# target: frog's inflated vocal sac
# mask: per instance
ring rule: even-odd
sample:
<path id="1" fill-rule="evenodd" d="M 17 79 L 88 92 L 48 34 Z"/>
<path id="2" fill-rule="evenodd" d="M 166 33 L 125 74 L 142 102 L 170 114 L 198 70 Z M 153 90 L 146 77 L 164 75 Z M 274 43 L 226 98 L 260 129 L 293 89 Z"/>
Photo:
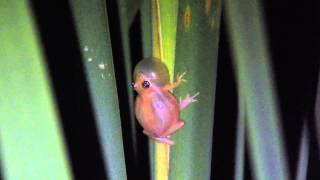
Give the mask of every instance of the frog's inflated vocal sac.
<path id="1" fill-rule="evenodd" d="M 196 101 L 195 97 L 200 93 L 196 93 L 192 98 L 187 95 L 187 97 L 179 103 L 170 91 L 171 90 L 177 87 L 184 81 L 183 77 L 185 73 L 177 75 L 177 81 L 170 83 L 169 73 L 166 65 L 156 58 L 145 58 L 136 65 L 134 72 L 134 82 L 131 84 L 138 94 L 135 103 L 135 114 L 140 124 L 144 129 L 143 133 L 157 141 L 173 145 L 174 141 L 170 139 L 171 135 L 184 126 L 184 121 L 180 119 L 180 111 L 191 103 Z"/>

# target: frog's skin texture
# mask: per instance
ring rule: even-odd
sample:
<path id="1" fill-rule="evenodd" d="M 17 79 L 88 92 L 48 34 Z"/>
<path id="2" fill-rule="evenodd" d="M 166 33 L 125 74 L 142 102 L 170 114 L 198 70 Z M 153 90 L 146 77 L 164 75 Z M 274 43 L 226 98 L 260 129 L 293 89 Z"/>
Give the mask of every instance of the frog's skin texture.
<path id="1" fill-rule="evenodd" d="M 139 123 L 144 129 L 143 133 L 155 140 L 160 142 L 165 143 L 172 145 L 174 144 L 174 141 L 170 139 L 170 136 L 176 132 L 176 131 L 184 126 L 184 121 L 180 119 L 180 111 L 196 100 L 195 97 L 200 93 L 197 93 L 191 97 L 187 96 L 183 101 L 178 102 L 175 97 L 170 91 L 171 90 L 177 87 L 184 81 L 183 76 L 186 74 L 177 75 L 177 79 L 174 83 L 170 83 L 163 86 L 159 86 L 155 83 L 153 83 L 153 80 L 142 73 L 137 73 L 135 77 L 135 81 L 132 85 L 138 94 L 135 104 L 135 113 Z"/>

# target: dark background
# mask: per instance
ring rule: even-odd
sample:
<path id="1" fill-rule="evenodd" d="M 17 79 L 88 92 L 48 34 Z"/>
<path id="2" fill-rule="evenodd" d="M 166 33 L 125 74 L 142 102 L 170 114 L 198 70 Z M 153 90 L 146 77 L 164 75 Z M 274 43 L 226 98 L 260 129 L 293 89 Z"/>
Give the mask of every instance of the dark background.
<path id="1" fill-rule="evenodd" d="M 319 68 L 319 39 L 319 30 L 317 26 L 318 21 L 315 9 L 320 7 L 311 1 L 291 2 L 293 1 L 264 0 L 262 2 L 266 23 L 267 32 L 276 86 L 285 136 L 286 147 L 289 158 L 291 178 L 295 176 L 303 117 L 307 119 L 310 130 L 310 153 L 308 171 L 308 179 L 320 179 L 319 169 L 320 165 L 314 126 L 314 107 Z M 72 169 L 76 179 L 106 179 L 102 159 L 102 155 L 97 138 L 97 132 L 93 120 L 93 115 L 88 94 L 88 87 L 84 83 L 85 77 L 76 35 L 69 5 L 67 1 L 49 1 L 33 0 L 32 5 L 40 30 L 40 34 L 48 61 L 48 65 L 53 83 L 69 152 L 71 159 Z M 228 180 L 233 179 L 237 105 L 237 95 L 229 42 L 223 14 L 222 18 L 219 47 L 218 77 L 217 82 L 214 129 L 212 175 L 217 180 Z M 107 1 L 110 31 L 115 63 L 115 73 L 116 73 L 120 107 L 122 120 L 127 117 L 128 107 L 126 92 L 127 84 L 124 76 L 123 57 L 123 51 L 121 42 L 118 9 L 116 1 Z M 139 163 L 134 165 L 133 160 L 129 129 L 130 125 L 126 122 L 122 122 L 128 179 L 149 179 L 149 167 L 147 138 L 141 132 L 141 127 L 137 127 L 139 147 Z M 137 15 L 130 29 L 130 36 L 131 54 L 134 66 L 142 57 L 141 31 L 139 15 Z M 251 169 L 248 155 L 246 151 L 246 180 L 251 180 Z M 77 121 L 76 128 L 74 123 L 75 119 Z"/>

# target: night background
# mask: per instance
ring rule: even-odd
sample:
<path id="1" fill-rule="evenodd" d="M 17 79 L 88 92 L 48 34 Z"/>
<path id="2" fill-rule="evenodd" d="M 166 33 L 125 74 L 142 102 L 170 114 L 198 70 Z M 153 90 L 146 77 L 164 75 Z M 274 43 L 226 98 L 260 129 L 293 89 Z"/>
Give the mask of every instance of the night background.
<path id="1" fill-rule="evenodd" d="M 309 1 L 303 1 L 295 2 L 287 0 L 263 0 L 261 3 L 265 22 L 267 43 L 269 49 L 277 101 L 278 102 L 286 152 L 288 156 L 289 175 L 293 180 L 296 175 L 303 121 L 306 122 L 309 133 L 309 153 L 307 171 L 307 179 L 320 179 L 320 165 L 315 112 L 320 111 L 315 108 L 316 100 L 320 92 L 317 88 L 319 80 L 319 30 L 317 26 L 319 19 L 316 12 L 319 7 L 316 3 Z M 63 132 L 70 161 L 71 169 L 75 179 L 107 179 L 108 175 L 103 160 L 103 155 L 98 138 L 97 125 L 93 120 L 95 115 L 93 111 L 88 88 L 85 71 L 81 57 L 81 52 L 74 22 L 68 1 L 45 1 L 35 0 L 30 2 L 39 30 L 39 36 L 43 46 L 50 78 L 52 82 L 55 100 L 56 100 Z M 211 179 L 220 180 L 229 180 L 234 178 L 235 154 L 237 126 L 238 100 L 236 76 L 232 59 L 232 54 L 225 12 L 222 7 L 219 41 L 217 73 L 215 98 L 211 171 Z M 119 101 L 126 170 L 128 179 L 150 179 L 150 170 L 148 138 L 142 133 L 143 129 L 140 125 L 136 123 L 138 161 L 134 158 L 131 138 L 132 134 L 130 121 L 128 121 L 130 108 L 128 100 L 127 89 L 132 87 L 126 81 L 124 59 L 124 51 L 121 36 L 119 9 L 116 1 L 107 0 L 106 3 L 117 89 Z M 143 46 L 141 24 L 141 12 L 138 11 L 130 27 L 129 32 L 130 57 L 132 61 L 132 72 L 134 67 L 143 57 Z M 254 179 L 247 139 L 246 138 L 244 175 L 246 180 Z"/>

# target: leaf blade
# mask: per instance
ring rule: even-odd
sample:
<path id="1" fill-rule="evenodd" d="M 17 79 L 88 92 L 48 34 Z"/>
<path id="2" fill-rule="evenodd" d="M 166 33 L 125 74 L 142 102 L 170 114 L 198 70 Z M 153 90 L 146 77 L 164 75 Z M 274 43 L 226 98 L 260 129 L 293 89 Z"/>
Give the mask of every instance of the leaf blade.
<path id="1" fill-rule="evenodd" d="M 0 81 L 0 91 L 3 93 L 0 101 L 1 110 L 0 117 L 1 161 L 4 179 L 24 179 L 28 180 L 39 179 L 72 179 L 68 159 L 60 125 L 54 98 L 44 58 L 42 53 L 42 49 L 37 32 L 37 28 L 34 22 L 30 7 L 27 1 L 17 1 L 13 0 L 1 2 L 0 11 L 1 18 L 0 22 L 2 25 L 0 32 L 1 42 L 5 44 L 0 51 L 0 69 L 2 73 L 2 77 Z"/>
<path id="2" fill-rule="evenodd" d="M 114 72 L 112 52 L 110 40 L 108 20 L 107 18 L 105 1 L 97 0 L 88 1 L 82 0 L 72 0 L 71 3 L 77 31 L 80 42 L 83 63 L 85 67 L 87 82 L 89 85 L 89 91 L 90 95 L 98 131 L 100 143 L 101 143 L 105 167 L 108 177 L 108 179 L 127 179 L 122 137 L 121 123 L 119 111 L 119 105 Z"/>
<path id="3" fill-rule="evenodd" d="M 199 91 L 201 95 L 197 96 L 198 102 L 192 104 L 181 112 L 181 117 L 185 122 L 185 127 L 176 133 L 173 137 L 177 144 L 172 147 L 170 170 L 170 179 L 176 180 L 179 179 L 210 179 L 211 171 L 212 140 L 213 126 L 214 107 L 217 61 L 221 5 L 221 1 L 180 1 L 179 8 L 176 50 L 175 73 L 187 72 L 186 76 L 187 82 L 183 84 L 173 92 L 178 96 L 184 97 L 189 93 L 192 95 Z"/>

